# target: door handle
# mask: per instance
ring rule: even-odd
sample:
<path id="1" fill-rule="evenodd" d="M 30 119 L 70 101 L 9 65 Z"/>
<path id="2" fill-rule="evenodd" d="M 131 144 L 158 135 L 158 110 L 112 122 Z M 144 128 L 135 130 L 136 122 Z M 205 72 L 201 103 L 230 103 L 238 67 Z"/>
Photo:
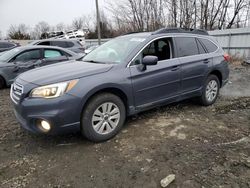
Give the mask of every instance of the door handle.
<path id="1" fill-rule="evenodd" d="M 177 66 L 173 66 L 171 70 L 171 71 L 175 71 L 179 70 L 180 66 L 176 65 Z"/>
<path id="2" fill-rule="evenodd" d="M 209 63 L 209 59 L 207 59 L 203 60 L 204 65 L 205 64 L 208 64 Z"/>

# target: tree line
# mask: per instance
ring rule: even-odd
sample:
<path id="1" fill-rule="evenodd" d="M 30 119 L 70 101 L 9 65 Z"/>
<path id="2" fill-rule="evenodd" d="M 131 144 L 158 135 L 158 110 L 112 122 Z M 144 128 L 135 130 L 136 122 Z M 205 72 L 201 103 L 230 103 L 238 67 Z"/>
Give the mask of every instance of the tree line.
<path id="1" fill-rule="evenodd" d="M 165 27 L 171 27 L 194 28 L 209 30 L 236 28 L 250 26 L 250 0 L 120 0 L 118 1 L 107 2 L 101 13 L 101 32 L 102 38 L 108 38 L 131 32 L 152 31 Z M 38 39 L 47 38 L 50 31 L 60 31 L 72 29 L 84 29 L 89 31 L 86 38 L 97 38 L 97 31 L 95 15 L 85 15 L 74 19 L 70 25 L 67 25 L 60 23 L 54 26 L 50 26 L 47 22 L 42 21 L 35 25 L 34 29 L 30 29 L 26 24 L 21 24 L 17 26 L 11 25 L 7 34 L 9 38 L 16 39 Z"/>

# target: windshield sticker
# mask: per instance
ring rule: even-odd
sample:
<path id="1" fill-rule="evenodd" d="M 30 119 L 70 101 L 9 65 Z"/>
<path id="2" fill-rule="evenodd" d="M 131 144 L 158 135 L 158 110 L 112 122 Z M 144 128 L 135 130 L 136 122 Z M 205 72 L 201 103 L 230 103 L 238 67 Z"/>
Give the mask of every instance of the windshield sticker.
<path id="1" fill-rule="evenodd" d="M 145 41 L 145 38 L 133 38 L 129 40 L 132 42 L 141 42 Z"/>

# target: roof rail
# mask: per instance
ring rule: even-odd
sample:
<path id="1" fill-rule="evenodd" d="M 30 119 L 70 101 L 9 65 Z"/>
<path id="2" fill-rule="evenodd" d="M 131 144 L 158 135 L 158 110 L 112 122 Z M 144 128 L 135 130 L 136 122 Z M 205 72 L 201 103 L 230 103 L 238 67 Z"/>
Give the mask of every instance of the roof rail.
<path id="1" fill-rule="evenodd" d="M 184 28 L 162 28 L 164 29 L 160 29 L 153 32 L 152 35 L 158 34 L 171 33 L 185 33 L 194 34 L 205 35 L 209 35 L 207 31 L 205 30 L 200 29 Z"/>

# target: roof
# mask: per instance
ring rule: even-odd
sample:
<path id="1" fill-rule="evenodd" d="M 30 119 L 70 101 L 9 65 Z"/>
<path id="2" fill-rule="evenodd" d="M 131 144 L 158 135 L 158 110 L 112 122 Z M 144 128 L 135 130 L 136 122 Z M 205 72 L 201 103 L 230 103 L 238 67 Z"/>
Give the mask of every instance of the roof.
<path id="1" fill-rule="evenodd" d="M 205 30 L 200 29 L 186 28 L 164 28 L 162 29 L 157 30 L 153 32 L 152 31 L 152 35 L 161 34 L 165 34 L 172 33 L 170 34 L 176 33 L 185 34 L 183 33 L 188 34 L 204 35 L 209 35 L 207 31 Z"/>
<path id="2" fill-rule="evenodd" d="M 50 38 L 52 39 L 47 39 L 35 40 L 30 43 L 33 43 L 43 41 L 66 41 L 64 42 L 71 41 L 79 41 L 76 39 L 54 39 Z"/>
<path id="3" fill-rule="evenodd" d="M 165 28 L 150 32 L 134 32 L 126 34 L 124 35 L 130 35 L 140 37 L 146 37 L 154 35 L 184 35 L 182 34 L 189 35 L 196 35 L 209 36 L 208 32 L 206 30 L 196 29 L 191 29 L 175 28 Z"/>

